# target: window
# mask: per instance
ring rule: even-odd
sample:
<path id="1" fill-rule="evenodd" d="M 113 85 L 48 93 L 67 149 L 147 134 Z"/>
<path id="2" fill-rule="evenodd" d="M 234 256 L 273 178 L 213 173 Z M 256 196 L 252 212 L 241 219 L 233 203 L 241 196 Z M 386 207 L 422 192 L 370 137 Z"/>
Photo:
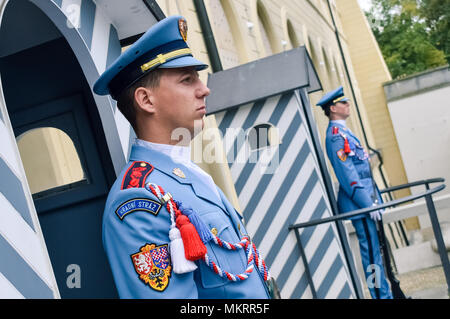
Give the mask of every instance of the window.
<path id="1" fill-rule="evenodd" d="M 262 123 L 264 124 L 259 124 L 253 127 L 248 131 L 247 138 L 248 143 L 251 151 L 258 150 L 265 148 L 279 145 L 280 143 L 278 132 L 278 129 L 270 123 Z"/>
<path id="2" fill-rule="evenodd" d="M 34 197 L 42 197 L 49 193 L 49 190 L 56 191 L 60 191 L 75 187 L 79 183 L 87 183 L 86 176 L 82 166 L 76 149 L 73 142 L 67 134 L 59 129 L 49 127 L 33 129 L 24 133 L 17 138 L 17 143 L 31 192 Z"/>

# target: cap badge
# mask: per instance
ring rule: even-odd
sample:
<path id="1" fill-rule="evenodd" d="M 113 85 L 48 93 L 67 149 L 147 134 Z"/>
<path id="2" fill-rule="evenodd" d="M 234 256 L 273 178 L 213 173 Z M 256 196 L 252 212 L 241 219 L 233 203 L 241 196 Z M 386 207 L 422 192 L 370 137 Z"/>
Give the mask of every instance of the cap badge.
<path id="1" fill-rule="evenodd" d="M 174 168 L 172 172 L 177 176 L 184 179 L 185 178 L 186 178 L 185 174 L 183 172 L 180 168 Z"/>
<path id="2" fill-rule="evenodd" d="M 185 19 L 179 19 L 178 23 L 179 25 L 179 30 L 182 37 L 184 41 L 187 41 L 187 36 L 188 28 L 187 23 Z"/>

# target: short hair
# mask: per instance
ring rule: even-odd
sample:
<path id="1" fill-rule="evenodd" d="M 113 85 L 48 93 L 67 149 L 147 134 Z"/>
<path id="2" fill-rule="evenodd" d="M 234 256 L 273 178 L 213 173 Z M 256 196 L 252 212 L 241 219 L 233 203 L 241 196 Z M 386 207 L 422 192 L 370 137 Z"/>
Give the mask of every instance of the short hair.
<path id="1" fill-rule="evenodd" d="M 323 107 L 323 110 L 326 116 L 329 117 L 330 115 L 330 108 L 332 104 L 330 104 L 328 105 Z"/>
<path id="2" fill-rule="evenodd" d="M 137 88 L 141 87 L 150 88 L 156 88 L 159 86 L 160 80 L 163 70 L 158 68 L 150 72 L 127 88 L 120 94 L 117 100 L 117 106 L 120 111 L 128 121 L 137 133 L 136 122 L 136 113 L 137 107 L 134 95 Z"/>

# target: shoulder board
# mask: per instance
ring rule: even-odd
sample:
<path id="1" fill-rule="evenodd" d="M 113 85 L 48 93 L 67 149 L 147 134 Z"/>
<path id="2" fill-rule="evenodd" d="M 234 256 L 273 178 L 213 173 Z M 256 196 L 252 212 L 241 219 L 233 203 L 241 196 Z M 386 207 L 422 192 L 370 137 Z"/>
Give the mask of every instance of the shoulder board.
<path id="1" fill-rule="evenodd" d="M 140 161 L 134 161 L 131 165 L 126 172 L 123 178 L 121 186 L 121 190 L 132 188 L 142 188 L 145 186 L 145 182 L 148 175 L 153 171 L 154 167 L 150 164 L 146 162 Z"/>
<path id="2" fill-rule="evenodd" d="M 339 127 L 333 126 L 332 129 L 332 134 L 335 135 L 339 134 Z"/>

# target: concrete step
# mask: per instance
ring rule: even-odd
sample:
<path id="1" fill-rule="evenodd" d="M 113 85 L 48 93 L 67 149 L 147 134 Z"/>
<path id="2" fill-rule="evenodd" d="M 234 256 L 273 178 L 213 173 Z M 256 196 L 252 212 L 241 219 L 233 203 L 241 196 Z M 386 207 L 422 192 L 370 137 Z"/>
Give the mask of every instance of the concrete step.
<path id="1" fill-rule="evenodd" d="M 392 252 L 397 270 L 398 274 L 402 274 L 423 269 L 425 269 L 441 265 L 440 255 L 433 249 L 433 245 L 431 241 L 425 242 L 398 249 L 393 250 Z"/>
<path id="2" fill-rule="evenodd" d="M 401 274 L 422 269 L 438 266 L 442 264 L 440 258 L 436 242 L 433 232 L 431 228 L 427 228 L 415 231 L 409 235 L 410 246 L 403 247 L 398 249 L 393 249 L 392 252 L 397 270 L 398 273 Z M 450 224 L 442 222 L 441 228 L 443 239 L 448 253 L 450 250 Z"/>

